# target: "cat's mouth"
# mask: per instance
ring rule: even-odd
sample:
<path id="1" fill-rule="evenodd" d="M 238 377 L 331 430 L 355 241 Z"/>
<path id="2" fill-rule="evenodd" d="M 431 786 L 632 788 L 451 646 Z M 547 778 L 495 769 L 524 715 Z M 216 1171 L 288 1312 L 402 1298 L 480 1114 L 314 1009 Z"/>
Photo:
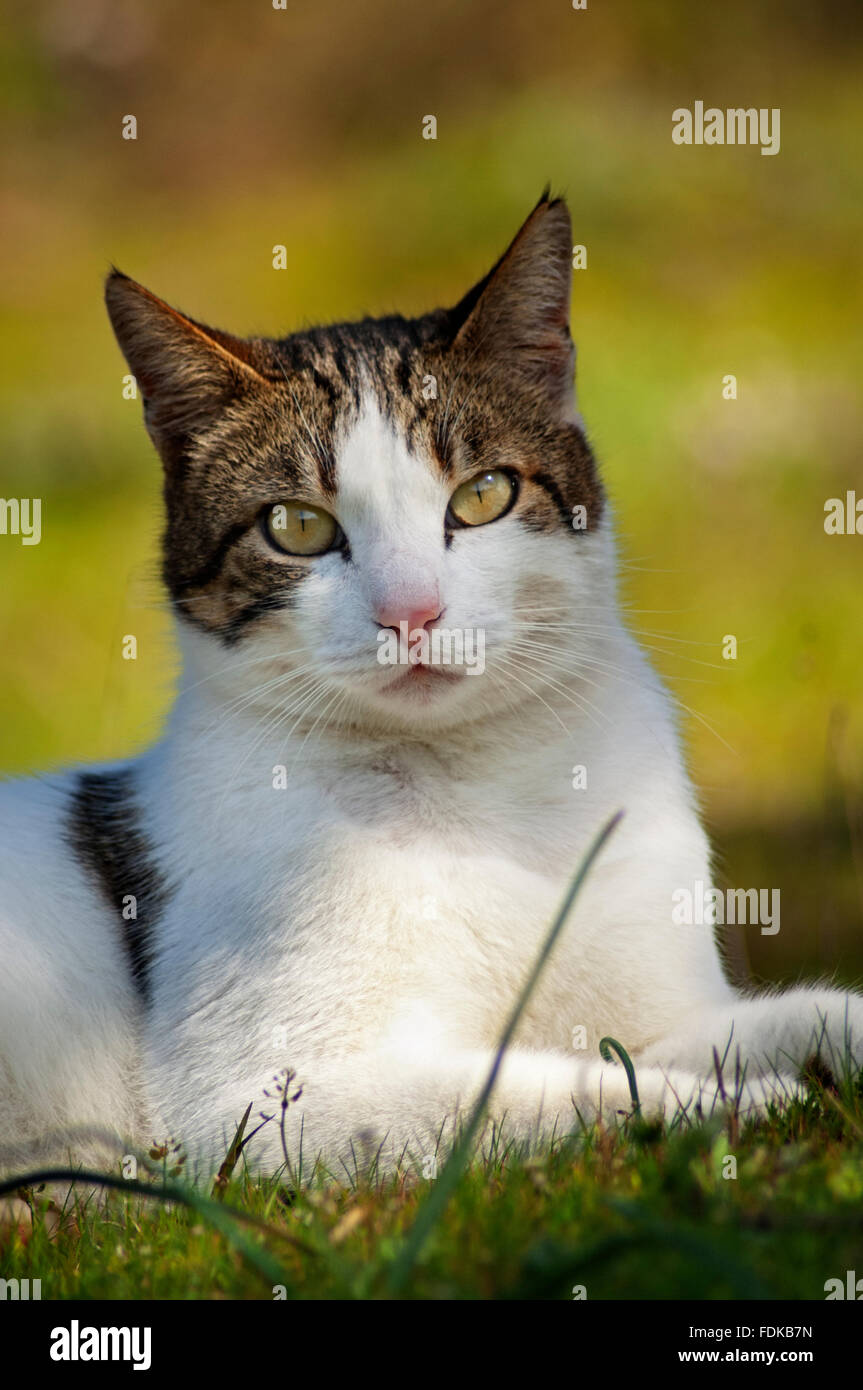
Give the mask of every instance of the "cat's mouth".
<path id="1" fill-rule="evenodd" d="M 412 664 L 408 669 L 384 686 L 382 693 L 389 695 L 416 697 L 427 700 L 445 688 L 454 685 L 462 679 L 464 674 L 463 670 L 453 670 L 423 663 Z"/>

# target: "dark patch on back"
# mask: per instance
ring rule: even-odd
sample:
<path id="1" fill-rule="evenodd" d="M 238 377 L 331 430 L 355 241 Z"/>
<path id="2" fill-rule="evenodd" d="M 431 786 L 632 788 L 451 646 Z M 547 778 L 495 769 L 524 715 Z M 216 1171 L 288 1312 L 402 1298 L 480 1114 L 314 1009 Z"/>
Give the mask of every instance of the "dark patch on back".
<path id="1" fill-rule="evenodd" d="M 154 949 L 154 929 L 159 916 L 171 896 L 171 891 L 161 877 L 153 849 L 142 827 L 140 812 L 135 795 L 134 769 L 124 768 L 116 771 L 80 773 L 71 801 L 66 837 L 79 860 L 96 881 L 110 906 L 116 910 L 118 926 L 136 990 L 144 1003 L 148 1003 L 150 991 L 150 970 Z M 137 917 L 131 921 L 123 917 L 123 898 L 135 896 Z"/>

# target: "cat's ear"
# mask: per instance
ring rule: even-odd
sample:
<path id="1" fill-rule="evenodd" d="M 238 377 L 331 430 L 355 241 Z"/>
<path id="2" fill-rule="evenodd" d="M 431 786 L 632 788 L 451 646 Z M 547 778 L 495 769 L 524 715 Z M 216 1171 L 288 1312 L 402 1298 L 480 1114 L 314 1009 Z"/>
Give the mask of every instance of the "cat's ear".
<path id="1" fill-rule="evenodd" d="M 259 346 L 202 325 L 177 311 L 134 280 L 113 269 L 107 279 L 105 291 L 106 306 L 118 342 L 143 398 L 146 428 L 168 468 L 183 455 L 192 437 L 209 426 L 230 401 L 251 391 L 266 391 L 269 385 L 254 365 Z"/>
<path id="2" fill-rule="evenodd" d="M 503 372 L 510 371 L 535 390 L 546 393 L 550 402 L 568 415 L 574 408 L 573 379 L 575 354 L 569 328 L 572 263 L 572 232 L 568 208 L 562 199 L 551 200 L 545 192 L 504 253 L 489 272 L 450 313 L 457 332 L 452 346 L 467 349 L 471 354 Z"/>

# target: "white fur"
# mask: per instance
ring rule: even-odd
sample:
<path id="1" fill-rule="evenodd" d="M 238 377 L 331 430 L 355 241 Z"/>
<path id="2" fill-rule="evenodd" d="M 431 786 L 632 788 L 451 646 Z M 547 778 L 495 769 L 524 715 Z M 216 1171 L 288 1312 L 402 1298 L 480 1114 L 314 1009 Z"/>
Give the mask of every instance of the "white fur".
<path id="1" fill-rule="evenodd" d="M 856 1062 L 863 1060 L 863 998 L 821 988 L 742 1000 L 724 978 L 711 928 L 672 924 L 672 892 L 710 878 L 709 851 L 682 763 L 671 701 L 618 616 L 610 525 L 580 536 L 531 534 L 513 516 L 442 543 L 448 485 L 405 445 L 370 404 L 340 449 L 337 516 L 351 543 L 352 564 L 333 554 L 314 561 L 293 608 L 231 650 L 181 624 L 185 678 L 164 738 L 140 763 L 148 832 L 174 893 L 160 923 L 152 1008 L 142 1014 L 130 984 L 114 916 L 65 843 L 61 823 L 67 778 L 7 784 L 0 791 L 0 1125 L 7 1151 L 90 1126 L 119 1135 L 119 1149 L 172 1135 L 184 1142 L 198 1171 L 212 1171 L 245 1108 L 275 1113 L 263 1094 L 282 1067 L 294 1067 L 304 1095 L 287 1113 L 292 1159 L 321 1157 L 337 1176 L 371 1150 L 392 1166 L 405 1149 L 421 1160 L 469 1107 L 491 1065 L 497 1040 L 575 869 L 600 825 L 620 807 L 626 816 L 596 865 L 526 1012 L 494 1093 L 491 1116 L 523 1139 L 571 1129 L 576 1117 L 630 1108 L 623 1068 L 599 1060 L 598 1039 L 609 1033 L 630 1050 L 645 1110 L 672 1114 L 678 1105 L 718 1100 L 712 1049 L 729 1053 L 724 1083 L 732 1092 L 736 1051 L 746 1067 L 745 1108 L 788 1090 L 827 1022 L 825 1046 L 841 1057 L 849 1029 Z M 429 583 L 439 586 L 447 624 L 486 631 L 486 669 L 429 699 L 383 690 L 400 672 L 379 665 L 372 605 L 395 594 L 406 602 Z M 254 1138 L 248 1159 L 272 1172 L 283 1158 L 275 1121 Z M 546 669 L 513 644 L 527 635 L 545 644 Z M 584 763 L 589 787 L 573 790 L 572 767 Z M 288 789 L 272 787 L 277 765 L 288 768 Z M 586 1029 L 587 1049 L 572 1050 L 576 1027 Z M 543 606 L 560 626 L 541 627 Z"/>

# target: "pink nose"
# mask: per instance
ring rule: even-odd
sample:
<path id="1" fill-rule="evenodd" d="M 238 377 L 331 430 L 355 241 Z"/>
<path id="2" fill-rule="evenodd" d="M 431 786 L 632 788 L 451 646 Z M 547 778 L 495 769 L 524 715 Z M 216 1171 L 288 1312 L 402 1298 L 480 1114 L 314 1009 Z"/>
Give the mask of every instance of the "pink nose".
<path id="1" fill-rule="evenodd" d="M 399 632 L 401 623 L 406 623 L 408 634 L 428 627 L 441 616 L 441 608 L 439 596 L 417 599 L 413 604 L 395 601 L 382 603 L 375 609 L 375 620 L 382 627 L 392 628 Z"/>

